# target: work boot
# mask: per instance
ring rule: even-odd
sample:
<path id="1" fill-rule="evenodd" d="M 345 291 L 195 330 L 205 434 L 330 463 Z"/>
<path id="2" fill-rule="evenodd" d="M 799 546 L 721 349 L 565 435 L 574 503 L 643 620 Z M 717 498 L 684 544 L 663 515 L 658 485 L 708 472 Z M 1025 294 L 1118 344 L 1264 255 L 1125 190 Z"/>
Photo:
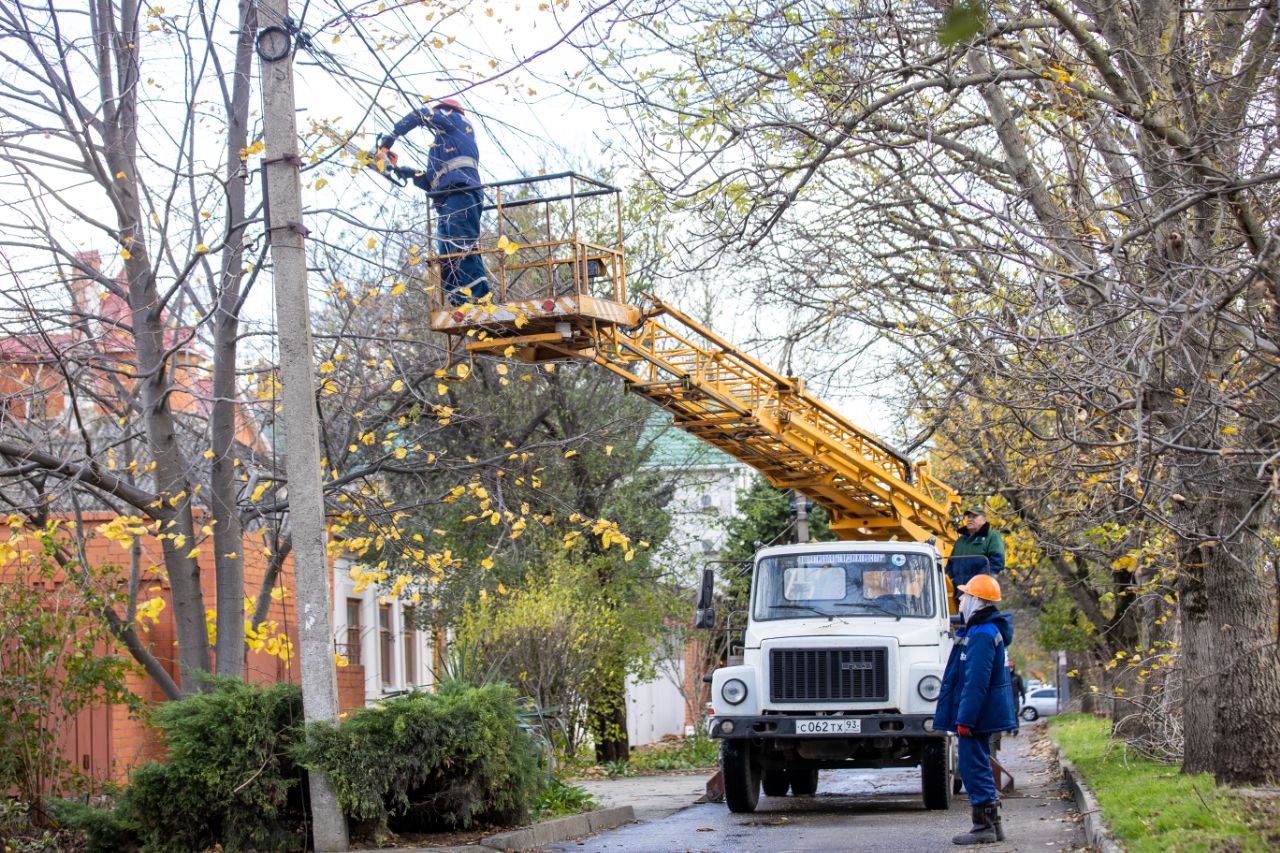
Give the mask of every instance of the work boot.
<path id="1" fill-rule="evenodd" d="M 1003 836 L 997 825 L 998 815 L 998 808 L 995 802 L 972 807 L 972 819 L 973 825 L 969 832 L 953 837 L 953 844 L 960 845 L 972 845 L 993 843 L 1002 840 Z"/>

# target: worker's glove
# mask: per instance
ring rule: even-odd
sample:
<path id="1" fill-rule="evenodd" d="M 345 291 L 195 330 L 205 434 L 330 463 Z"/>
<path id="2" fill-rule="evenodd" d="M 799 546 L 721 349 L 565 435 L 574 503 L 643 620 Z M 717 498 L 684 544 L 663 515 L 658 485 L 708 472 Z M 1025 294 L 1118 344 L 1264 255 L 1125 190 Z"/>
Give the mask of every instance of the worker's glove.
<path id="1" fill-rule="evenodd" d="M 962 737 L 972 737 L 973 735 L 972 730 L 967 725 L 957 725 L 956 730 L 958 735 Z"/>
<path id="2" fill-rule="evenodd" d="M 375 164 L 380 171 L 384 170 L 389 166 L 394 169 L 398 164 L 398 155 L 390 150 L 386 147 L 380 147 L 375 157 Z"/>

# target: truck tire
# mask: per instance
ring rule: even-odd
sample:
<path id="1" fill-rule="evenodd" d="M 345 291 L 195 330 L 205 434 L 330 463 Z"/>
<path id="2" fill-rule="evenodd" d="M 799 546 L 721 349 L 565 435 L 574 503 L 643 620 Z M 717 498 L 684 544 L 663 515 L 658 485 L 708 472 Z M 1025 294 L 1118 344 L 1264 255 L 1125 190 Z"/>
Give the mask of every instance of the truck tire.
<path id="1" fill-rule="evenodd" d="M 759 800 L 762 775 L 760 763 L 749 742 L 742 740 L 726 740 L 721 743 L 721 768 L 723 776 L 726 803 L 730 811 L 736 813 L 752 813 L 756 808 Z"/>
<path id="2" fill-rule="evenodd" d="M 781 797 L 786 795 L 790 783 L 789 778 L 789 771 L 781 769 L 763 770 L 762 781 L 763 794 L 773 797 Z"/>
<path id="3" fill-rule="evenodd" d="M 926 742 L 921 755 L 921 770 L 923 801 L 926 808 L 932 810 L 945 810 L 950 807 L 953 791 L 954 766 L 951 760 L 951 750 L 949 740 L 940 738 Z"/>
<path id="4" fill-rule="evenodd" d="M 787 771 L 787 776 L 793 796 L 812 796 L 817 792 L 819 772 L 817 768 L 812 769 L 791 769 Z"/>

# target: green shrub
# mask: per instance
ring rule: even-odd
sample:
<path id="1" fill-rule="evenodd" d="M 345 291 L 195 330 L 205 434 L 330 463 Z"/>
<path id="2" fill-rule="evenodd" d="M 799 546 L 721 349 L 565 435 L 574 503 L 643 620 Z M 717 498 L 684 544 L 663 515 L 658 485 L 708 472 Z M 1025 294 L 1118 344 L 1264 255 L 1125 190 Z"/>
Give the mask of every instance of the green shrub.
<path id="1" fill-rule="evenodd" d="M 102 620 L 99 610 L 118 605 L 117 597 L 100 597 L 70 580 L 109 570 L 104 568 L 85 569 L 73 560 L 61 565 L 61 543 L 55 526 L 35 531 L 9 524 L 7 538 L 0 542 L 0 564 L 4 564 L 0 584 L 0 796 L 11 791 L 23 802 L 36 804 L 44 794 L 69 795 L 94 792 L 98 786 L 67 759 L 59 743 L 59 734 L 67 730 L 78 713 L 94 705 L 126 704 L 136 712 L 140 701 L 125 688 L 132 667 Z M 43 812 L 37 808 L 27 818 L 36 825 L 43 821 Z"/>
<path id="2" fill-rule="evenodd" d="M 159 706 L 153 718 L 169 751 L 167 763 L 148 762 L 135 770 L 113 813 L 90 809 L 63 808 L 59 817 L 85 832 L 93 849 L 120 849 L 135 845 L 147 850 L 194 850 L 220 844 L 226 849 L 280 850 L 301 847 L 305 842 L 301 794 L 302 771 L 291 759 L 291 749 L 303 732 L 300 692 L 296 685 L 279 684 L 264 688 L 231 679 L 217 679 L 211 692 Z"/>
<path id="3" fill-rule="evenodd" d="M 591 810 L 597 806 L 591 793 L 582 787 L 564 782 L 556 778 L 552 778 L 539 797 L 533 808 L 533 817 L 538 820 L 554 818 Z"/>
<path id="4" fill-rule="evenodd" d="M 513 691 L 504 686 L 492 685 L 473 689 L 457 689 L 443 695 L 416 693 L 356 712 L 340 725 L 318 723 L 311 728 L 309 741 L 296 750 L 303 765 L 326 773 L 337 792 L 342 810 L 353 819 L 374 822 L 377 832 L 469 827 L 477 822 L 508 824 L 524 820 L 546 781 L 531 740 L 518 724 L 519 707 Z"/>
<path id="5" fill-rule="evenodd" d="M 107 809 L 97 808 L 78 800 L 55 800 L 47 803 L 47 809 L 57 823 L 63 826 L 74 829 L 85 836 L 84 853 L 112 853 L 137 848 L 141 828 L 133 820 L 132 814 L 118 809 Z"/>
<path id="6" fill-rule="evenodd" d="M 719 759 L 719 742 L 701 734 L 671 743 L 662 743 L 634 749 L 630 759 L 630 766 L 639 773 L 700 769 L 714 767 Z"/>

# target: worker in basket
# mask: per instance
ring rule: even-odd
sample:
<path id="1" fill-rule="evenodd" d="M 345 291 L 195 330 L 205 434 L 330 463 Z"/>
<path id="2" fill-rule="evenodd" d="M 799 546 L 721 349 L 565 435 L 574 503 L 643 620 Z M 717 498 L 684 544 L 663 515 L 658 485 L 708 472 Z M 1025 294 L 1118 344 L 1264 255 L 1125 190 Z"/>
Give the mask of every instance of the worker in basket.
<path id="1" fill-rule="evenodd" d="M 955 732 L 958 736 L 958 770 L 970 800 L 973 825 L 969 832 L 953 837 L 953 843 L 963 845 L 991 843 L 1004 840 L 999 799 L 991 762 L 990 739 L 993 734 L 1011 730 L 1016 726 L 1006 649 L 1013 638 L 1013 626 L 1009 615 L 998 610 L 1001 593 L 998 581 L 990 575 L 979 574 L 957 589 L 962 593 L 959 610 L 964 624 L 955 630 L 956 638 L 945 669 L 934 721 L 934 729 Z"/>
<path id="2" fill-rule="evenodd" d="M 479 242 L 483 195 L 480 185 L 478 151 L 474 130 L 461 104 L 453 99 L 446 99 L 410 113 L 396 123 L 391 133 L 381 136 L 378 142 L 379 163 L 397 164 L 398 156 L 390 150 L 399 137 L 418 127 L 427 127 L 434 135 L 427 168 L 413 176 L 414 184 L 430 194 L 437 216 L 442 285 L 449 303 L 454 306 L 478 301 L 490 293 L 482 256 L 475 251 Z"/>

